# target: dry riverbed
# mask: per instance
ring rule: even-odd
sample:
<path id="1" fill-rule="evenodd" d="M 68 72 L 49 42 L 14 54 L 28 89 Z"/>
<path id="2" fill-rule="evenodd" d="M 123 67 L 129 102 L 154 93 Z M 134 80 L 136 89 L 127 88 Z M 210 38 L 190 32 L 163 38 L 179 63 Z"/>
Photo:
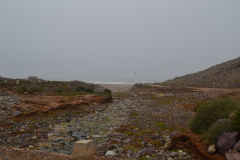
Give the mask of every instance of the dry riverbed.
<path id="1" fill-rule="evenodd" d="M 175 135 L 189 133 L 188 123 L 194 114 L 194 109 L 201 101 L 207 97 L 209 93 L 199 92 L 183 89 L 174 89 L 153 87 L 141 89 L 137 88 L 131 89 L 132 85 L 103 85 L 113 90 L 113 102 L 109 103 L 100 103 L 92 101 L 90 103 L 78 105 L 70 112 L 63 110 L 58 112 L 62 114 L 51 114 L 41 113 L 36 116 L 29 119 L 20 119 L 16 107 L 24 102 L 17 95 L 1 95 L 0 100 L 1 108 L 0 113 L 6 116 L 1 119 L 0 136 L 0 141 L 1 145 L 6 145 L 12 147 L 17 147 L 25 150 L 38 151 L 43 151 L 39 153 L 54 152 L 60 154 L 71 155 L 74 143 L 79 140 L 86 139 L 93 139 L 96 144 L 98 153 L 96 159 L 138 159 L 142 160 L 153 159 L 164 159 L 168 160 L 179 159 L 204 159 L 204 157 L 198 155 L 195 148 L 190 148 L 178 147 L 172 148 L 170 144 L 171 142 L 170 138 Z M 19 118 L 9 118 L 15 116 Z"/>

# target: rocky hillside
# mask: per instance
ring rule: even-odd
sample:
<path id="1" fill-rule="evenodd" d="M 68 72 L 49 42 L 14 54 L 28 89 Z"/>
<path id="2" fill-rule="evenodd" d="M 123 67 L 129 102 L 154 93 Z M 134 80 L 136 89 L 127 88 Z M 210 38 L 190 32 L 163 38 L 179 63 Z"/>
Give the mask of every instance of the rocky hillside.
<path id="1" fill-rule="evenodd" d="M 224 63 L 213 66 L 205 70 L 192 74 L 187 75 L 180 77 L 176 77 L 175 79 L 164 82 L 163 85 L 182 86 L 186 86 L 207 87 L 228 88 L 235 88 L 240 87 L 240 57 L 233 60 L 225 62 Z"/>

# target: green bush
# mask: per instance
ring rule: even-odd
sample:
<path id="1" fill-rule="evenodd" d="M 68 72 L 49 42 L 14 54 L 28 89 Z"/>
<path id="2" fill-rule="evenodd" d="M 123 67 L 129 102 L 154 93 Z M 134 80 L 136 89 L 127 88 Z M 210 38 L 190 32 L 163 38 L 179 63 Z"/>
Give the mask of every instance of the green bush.
<path id="1" fill-rule="evenodd" d="M 234 124 L 231 120 L 227 120 L 226 119 L 222 120 L 216 122 L 218 123 L 216 123 L 209 128 L 205 135 L 205 137 L 208 143 L 211 144 L 215 144 L 217 142 L 217 138 L 224 132 L 230 132 L 238 130 Z"/>
<path id="2" fill-rule="evenodd" d="M 105 94 L 109 96 L 113 95 L 112 94 L 112 91 L 109 89 L 104 89 L 103 93 L 104 91 L 104 95 Z"/>
<path id="3" fill-rule="evenodd" d="M 240 129 L 240 109 L 238 109 L 235 114 L 233 120 L 234 125 L 239 129 Z"/>
<path id="4" fill-rule="evenodd" d="M 238 109 L 238 106 L 236 102 L 231 100 L 228 98 L 219 98 L 217 99 L 211 100 L 201 104 L 200 105 L 194 118 L 191 120 L 190 125 L 191 130 L 195 133 L 202 133 L 206 132 L 211 125 L 219 119 L 223 119 L 228 118 L 229 114 Z"/>
<path id="5" fill-rule="evenodd" d="M 27 93 L 30 94 L 34 94 L 35 92 L 34 88 L 27 88 Z"/>
<path id="6" fill-rule="evenodd" d="M 22 93 L 27 92 L 27 87 L 23 86 L 20 86 L 17 90 L 17 92 L 20 94 L 24 94 Z"/>
<path id="7" fill-rule="evenodd" d="M 91 93 L 94 92 L 94 88 L 84 86 L 80 86 L 78 87 L 77 87 L 75 91 L 78 92 L 87 92 Z"/>

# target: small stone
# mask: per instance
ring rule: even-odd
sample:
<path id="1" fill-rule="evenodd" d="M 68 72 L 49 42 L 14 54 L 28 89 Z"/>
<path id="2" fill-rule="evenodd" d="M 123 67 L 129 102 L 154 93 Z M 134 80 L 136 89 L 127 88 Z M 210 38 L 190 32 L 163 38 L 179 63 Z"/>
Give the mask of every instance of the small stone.
<path id="1" fill-rule="evenodd" d="M 35 147 L 32 145 L 31 145 L 27 148 L 32 149 Z"/>
<path id="2" fill-rule="evenodd" d="M 117 148 L 117 152 L 120 154 L 122 154 L 124 150 L 121 148 Z"/>
<path id="3" fill-rule="evenodd" d="M 153 146 L 153 145 L 149 143 L 148 142 L 147 147 L 152 148 Z"/>
<path id="4" fill-rule="evenodd" d="M 20 111 L 16 111 L 13 113 L 14 117 L 20 116 L 22 113 Z"/>
<path id="5" fill-rule="evenodd" d="M 148 155 L 145 157 L 148 159 L 152 158 Z"/>
<path id="6" fill-rule="evenodd" d="M 171 152 L 170 155 L 172 157 L 177 157 L 178 155 L 178 153 L 176 152 Z"/>
<path id="7" fill-rule="evenodd" d="M 184 158 L 187 154 L 185 151 L 184 153 L 181 149 L 181 152 L 178 152 L 178 154 L 180 158 Z"/>
<path id="8" fill-rule="evenodd" d="M 70 122 L 71 121 L 71 117 L 66 117 L 65 122 Z"/>
<path id="9" fill-rule="evenodd" d="M 107 157 L 112 157 L 116 156 L 116 153 L 114 151 L 110 150 L 106 152 L 105 155 Z"/>
<path id="10" fill-rule="evenodd" d="M 210 154 L 214 154 L 216 152 L 216 148 L 215 144 L 211 145 L 210 145 L 208 149 L 208 153 Z"/>

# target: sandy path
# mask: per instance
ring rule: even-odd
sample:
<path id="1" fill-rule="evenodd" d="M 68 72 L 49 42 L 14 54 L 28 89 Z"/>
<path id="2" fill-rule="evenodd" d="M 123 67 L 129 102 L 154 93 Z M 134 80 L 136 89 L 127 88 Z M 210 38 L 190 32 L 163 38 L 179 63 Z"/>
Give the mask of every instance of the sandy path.
<path id="1" fill-rule="evenodd" d="M 114 92 L 129 92 L 133 86 L 133 84 L 102 84 L 100 85 L 111 90 Z"/>

